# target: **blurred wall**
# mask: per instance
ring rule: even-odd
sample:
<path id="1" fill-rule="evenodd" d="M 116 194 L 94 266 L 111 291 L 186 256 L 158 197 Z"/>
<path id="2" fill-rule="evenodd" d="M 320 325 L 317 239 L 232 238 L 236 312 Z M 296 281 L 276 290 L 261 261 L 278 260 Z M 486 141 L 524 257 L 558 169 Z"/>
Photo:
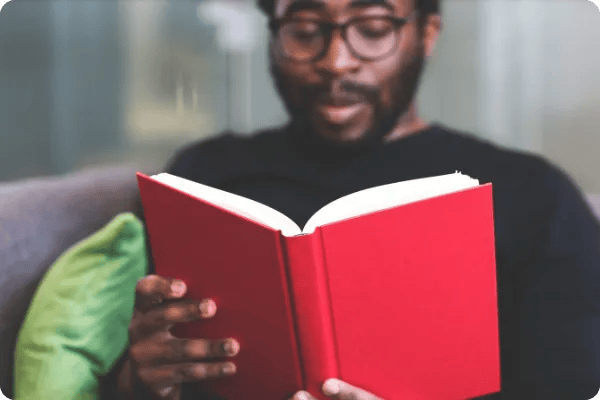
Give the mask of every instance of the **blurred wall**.
<path id="1" fill-rule="evenodd" d="M 545 20 L 544 35 L 546 41 L 544 63 L 544 107 L 541 116 L 543 123 L 543 135 L 541 153 L 553 160 L 572 174 L 586 191 L 600 193 L 600 12 L 591 2 L 561 1 L 553 4 L 546 9 L 548 16 Z"/>
<path id="2" fill-rule="evenodd" d="M 253 1 L 223 0 L 210 12 L 209 1 L 135 1 L 29 2 L 17 0 L 7 4 L 0 14 L 0 180 L 64 172 L 92 164 L 128 161 L 160 168 L 178 147 L 228 129 L 249 133 L 261 128 L 284 124 L 288 117 L 274 89 L 268 71 L 266 18 L 256 11 Z M 595 166 L 600 155 L 599 117 L 600 79 L 600 12 L 588 0 L 441 0 L 444 29 L 434 56 L 429 61 L 419 94 L 419 110 L 429 120 L 466 130 L 502 145 L 542 154 L 570 173 L 586 192 L 600 192 L 600 177 Z M 235 43 L 247 43 L 249 36 L 256 39 L 254 45 L 235 49 Z"/>
<path id="3" fill-rule="evenodd" d="M 50 77 L 52 72 L 51 23 L 49 19 L 50 7 L 49 3 L 29 3 L 16 5 L 9 3 L 0 11 L 0 180 L 43 173 L 52 168 L 51 156 L 47 150 L 50 146 L 50 127 L 52 122 Z"/>
<path id="4" fill-rule="evenodd" d="M 429 119 L 467 130 L 501 145 L 541 154 L 568 172 L 585 192 L 600 194 L 600 72 L 600 13 L 595 5 L 586 0 L 487 0 L 483 1 L 461 0 L 442 0 L 442 17 L 445 27 L 434 56 L 430 61 L 420 93 L 419 101 L 422 113 Z"/>
<path id="5" fill-rule="evenodd" d="M 118 144 L 122 136 L 120 83 L 121 63 L 117 2 L 73 2 L 11 1 L 4 6 L 0 15 L 0 147 L 0 180 L 15 179 L 27 176 L 67 172 L 75 167 L 81 154 L 93 153 L 117 154 L 119 148 Z"/>

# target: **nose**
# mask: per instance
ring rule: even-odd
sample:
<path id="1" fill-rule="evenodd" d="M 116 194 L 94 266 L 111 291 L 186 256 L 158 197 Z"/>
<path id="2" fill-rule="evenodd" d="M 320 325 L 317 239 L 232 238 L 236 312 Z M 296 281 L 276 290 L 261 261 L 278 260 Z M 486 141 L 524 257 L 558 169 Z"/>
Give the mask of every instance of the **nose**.
<path id="1" fill-rule="evenodd" d="M 345 42 L 340 32 L 333 32 L 329 46 L 325 55 L 315 63 L 315 66 L 318 70 L 334 77 L 338 77 L 350 73 L 355 72 L 360 66 L 360 60 L 355 58 Z"/>

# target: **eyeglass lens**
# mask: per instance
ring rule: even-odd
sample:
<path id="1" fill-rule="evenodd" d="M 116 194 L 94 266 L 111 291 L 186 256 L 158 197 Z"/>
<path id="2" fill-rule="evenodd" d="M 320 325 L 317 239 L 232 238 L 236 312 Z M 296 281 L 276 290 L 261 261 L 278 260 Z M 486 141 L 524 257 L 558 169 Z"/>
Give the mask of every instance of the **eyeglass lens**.
<path id="1" fill-rule="evenodd" d="M 392 51 L 397 42 L 397 30 L 392 20 L 379 18 L 367 18 L 355 21 L 348 26 L 346 33 L 346 42 L 359 57 L 374 59 L 383 56 Z M 326 25 L 315 21 L 307 20 L 296 20 L 283 23 L 279 31 L 280 42 L 285 53 L 290 57 L 297 60 L 306 60 L 313 59 L 322 54 L 328 41 L 330 32 L 326 32 Z"/>

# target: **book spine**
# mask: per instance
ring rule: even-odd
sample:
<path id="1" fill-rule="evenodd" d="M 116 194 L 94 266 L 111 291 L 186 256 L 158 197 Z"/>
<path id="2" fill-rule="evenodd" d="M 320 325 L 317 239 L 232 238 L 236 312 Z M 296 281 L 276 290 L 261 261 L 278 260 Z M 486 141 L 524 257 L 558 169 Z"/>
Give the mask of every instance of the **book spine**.
<path id="1" fill-rule="evenodd" d="M 283 237 L 284 245 L 286 251 L 288 274 L 290 282 L 290 291 L 294 308 L 300 360 L 303 373 L 304 389 L 320 399 L 327 399 L 321 393 L 321 385 L 326 379 L 338 376 L 337 352 L 332 320 L 329 293 L 320 231 L 318 228 L 313 234 L 290 237 Z"/>

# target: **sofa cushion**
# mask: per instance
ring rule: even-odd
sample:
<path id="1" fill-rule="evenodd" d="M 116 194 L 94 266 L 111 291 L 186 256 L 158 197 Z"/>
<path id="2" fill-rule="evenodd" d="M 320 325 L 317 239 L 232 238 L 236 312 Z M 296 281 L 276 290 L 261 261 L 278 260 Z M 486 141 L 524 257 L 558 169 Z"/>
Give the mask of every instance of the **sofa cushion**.
<path id="1" fill-rule="evenodd" d="M 77 244 L 61 255 L 45 274 L 36 291 L 19 334 L 15 354 L 15 385 L 14 390 L 16 399 L 52 399 L 56 400 L 99 399 L 99 379 L 107 374 L 119 356 L 124 353 L 128 342 L 128 329 L 133 312 L 136 282 L 146 274 L 147 268 L 144 229 L 141 222 L 131 213 L 125 213 L 117 216 L 105 227 Z"/>
<path id="2" fill-rule="evenodd" d="M 0 386 L 5 395 L 12 397 L 14 351 L 17 334 L 36 288 L 46 270 L 67 248 L 101 228 L 120 212 L 134 211 L 137 202 L 138 192 L 135 174 L 137 168 L 132 165 L 115 165 L 88 169 L 63 176 L 44 178 L 35 178 L 14 182 L 0 184 Z"/>

